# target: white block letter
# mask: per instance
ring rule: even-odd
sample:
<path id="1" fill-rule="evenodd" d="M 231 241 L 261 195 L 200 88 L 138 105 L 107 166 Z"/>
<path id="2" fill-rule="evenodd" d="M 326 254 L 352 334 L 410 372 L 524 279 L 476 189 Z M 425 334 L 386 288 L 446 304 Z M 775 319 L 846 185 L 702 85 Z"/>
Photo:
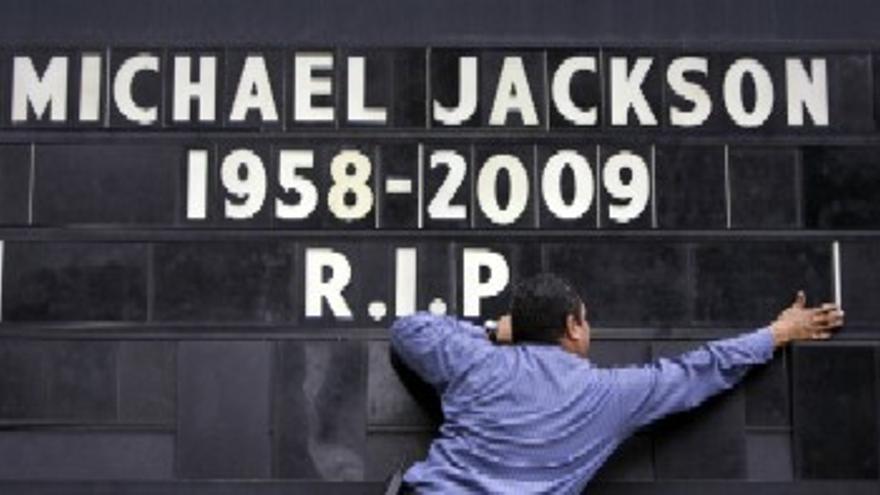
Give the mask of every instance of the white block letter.
<path id="1" fill-rule="evenodd" d="M 30 57 L 22 56 L 15 56 L 13 66 L 13 93 L 12 116 L 13 122 L 23 122 L 28 120 L 28 103 L 33 108 L 36 120 L 41 120 L 49 108 L 50 120 L 54 122 L 62 122 L 66 120 L 68 58 L 63 56 L 51 57 L 41 78 L 37 75 L 36 70 Z"/>
<path id="2" fill-rule="evenodd" d="M 144 53 L 129 58 L 122 63 L 116 73 L 113 88 L 113 95 L 118 111 L 129 120 L 141 125 L 149 125 L 155 123 L 158 118 L 158 108 L 154 106 L 150 107 L 139 106 L 134 100 L 131 91 L 134 78 L 139 72 L 144 71 L 159 72 L 159 57 Z"/>
<path id="3" fill-rule="evenodd" d="M 260 113 L 260 120 L 265 121 L 278 121 L 277 109 L 265 63 L 265 59 L 261 56 L 248 56 L 244 62 L 230 114 L 230 121 L 237 122 L 244 121 L 249 111 L 256 110 Z"/>
<path id="4" fill-rule="evenodd" d="M 708 60 L 704 57 L 681 57 L 673 60 L 670 64 L 667 71 L 667 80 L 670 87 L 676 94 L 693 104 L 693 108 L 687 112 L 676 106 L 670 106 L 670 122 L 673 126 L 684 127 L 695 127 L 703 124 L 712 112 L 712 104 L 709 95 L 705 89 L 698 84 L 688 81 L 683 75 L 688 72 L 697 72 L 705 75 L 708 74 Z"/>
<path id="5" fill-rule="evenodd" d="M 398 317 L 408 315 L 414 313 L 416 309 L 417 283 L 417 252 L 416 248 L 399 248 L 395 250 L 396 260 L 395 301 L 395 313 Z"/>
<path id="6" fill-rule="evenodd" d="M 630 73 L 628 70 L 626 57 L 612 57 L 610 61 L 611 85 L 611 115 L 612 125 L 619 126 L 624 126 L 628 124 L 628 118 L 629 108 L 632 107 L 635 112 L 640 125 L 657 126 L 657 120 L 650 107 L 645 97 L 641 87 L 653 62 L 651 57 L 638 57 Z"/>
<path id="7" fill-rule="evenodd" d="M 304 316 L 314 318 L 323 316 L 322 300 L 326 300 L 334 316 L 338 318 L 352 318 L 352 313 L 342 293 L 351 280 L 351 266 L 346 256 L 331 249 L 325 248 L 311 248 L 306 250 L 305 257 L 305 301 L 306 307 Z M 324 280 L 323 275 L 325 268 L 330 269 L 330 274 L 327 280 Z"/>
<path id="8" fill-rule="evenodd" d="M 500 73 L 489 121 L 492 126 L 505 126 L 508 114 L 512 111 L 520 113 L 525 126 L 538 126 L 538 120 L 528 81 L 521 57 L 505 57 Z"/>
<path id="9" fill-rule="evenodd" d="M 462 57 L 459 61 L 459 103 L 457 107 L 451 108 L 444 107 L 436 98 L 433 102 L 433 112 L 435 120 L 445 125 L 452 126 L 460 125 L 471 117 L 476 110 L 477 102 L 477 86 L 478 66 L 476 57 Z"/>
<path id="10" fill-rule="evenodd" d="M 728 70 L 725 76 L 723 86 L 725 105 L 730 116 L 738 126 L 748 128 L 757 127 L 763 124 L 770 115 L 772 111 L 774 100 L 774 91 L 772 81 L 766 68 L 756 59 L 744 58 L 735 61 Z M 745 110 L 742 95 L 742 83 L 746 74 L 750 75 L 754 83 L 755 93 L 755 103 L 751 113 Z"/>
<path id="11" fill-rule="evenodd" d="M 561 63 L 553 76 L 552 89 L 552 97 L 557 110 L 572 124 L 580 126 L 592 126 L 597 124 L 597 112 L 595 106 L 588 109 L 582 109 L 576 106 L 572 100 L 570 90 L 571 80 L 574 74 L 579 71 L 596 72 L 596 57 L 569 57 Z"/>
<path id="12" fill-rule="evenodd" d="M 481 299 L 496 296 L 501 293 L 509 282 L 509 268 L 506 260 L 503 255 L 483 248 L 465 248 L 463 252 L 463 317 L 475 317 L 480 315 Z M 489 268 L 489 276 L 487 280 L 480 281 L 481 268 Z"/>
<path id="13" fill-rule="evenodd" d="M 829 112 L 827 82 L 826 59 L 814 58 L 810 60 L 811 71 L 812 77 L 808 75 L 802 61 L 796 58 L 787 58 L 786 63 L 786 79 L 788 126 L 804 126 L 804 108 L 806 108 L 816 126 L 827 126 Z"/>
<path id="14" fill-rule="evenodd" d="M 348 120 L 355 122 L 368 122 L 387 123 L 387 114 L 386 109 L 381 107 L 367 108 L 365 105 L 365 89 L 366 85 L 365 62 L 364 57 L 350 57 L 348 60 L 348 75 L 347 79 L 348 101 Z"/>
<path id="15" fill-rule="evenodd" d="M 198 102 L 198 120 L 202 122 L 210 122 L 216 120 L 216 110 L 215 106 L 216 94 L 216 66 L 217 58 L 213 56 L 199 56 L 199 80 L 191 80 L 191 62 L 193 57 L 186 55 L 174 56 L 173 117 L 174 122 L 187 122 L 191 120 L 190 111 L 190 101 L 194 99 Z"/>
<path id="16" fill-rule="evenodd" d="M 302 122 L 332 122 L 334 118 L 334 109 L 330 107 L 315 107 L 312 100 L 314 96 L 330 95 L 332 91 L 332 79 L 328 77 L 317 77 L 312 73 L 316 70 L 329 70 L 333 68 L 333 55 L 329 53 L 301 53 L 294 56 L 295 73 L 294 90 L 294 120 Z"/>
<path id="17" fill-rule="evenodd" d="M 79 110 L 79 120 L 82 122 L 97 122 L 100 117 L 100 104 L 102 72 L 101 70 L 102 62 L 101 56 L 96 54 L 84 54 L 81 58 L 81 80 Z"/>

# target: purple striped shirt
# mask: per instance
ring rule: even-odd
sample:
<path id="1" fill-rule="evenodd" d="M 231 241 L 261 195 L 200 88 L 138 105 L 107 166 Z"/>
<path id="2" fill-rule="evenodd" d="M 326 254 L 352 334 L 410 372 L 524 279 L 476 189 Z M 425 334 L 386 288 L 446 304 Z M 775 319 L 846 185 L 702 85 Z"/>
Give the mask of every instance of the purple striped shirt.
<path id="1" fill-rule="evenodd" d="M 661 358 L 647 365 L 603 369 L 555 345 L 493 345 L 485 336 L 484 328 L 450 317 L 419 313 L 398 319 L 391 328 L 391 344 L 405 363 L 440 392 L 445 420 L 424 461 L 412 465 L 403 479 L 420 493 L 485 493 L 556 494 L 579 493 L 617 446 L 636 429 L 663 416 L 697 406 L 711 396 L 738 383 L 750 366 L 770 361 L 775 346 L 769 327 L 733 338 L 715 341 L 672 359 Z"/>

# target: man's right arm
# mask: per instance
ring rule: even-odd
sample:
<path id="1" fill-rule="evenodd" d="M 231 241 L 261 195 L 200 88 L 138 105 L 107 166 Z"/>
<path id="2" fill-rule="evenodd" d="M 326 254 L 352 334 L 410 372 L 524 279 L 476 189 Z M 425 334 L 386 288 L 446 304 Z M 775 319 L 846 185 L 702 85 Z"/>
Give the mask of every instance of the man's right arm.
<path id="1" fill-rule="evenodd" d="M 774 350 L 792 341 L 829 338 L 832 330 L 843 324 L 843 314 L 834 304 L 825 304 L 818 308 L 806 308 L 803 293 L 799 293 L 793 305 L 782 312 L 770 326 L 738 337 L 710 342 L 700 348 L 671 359 L 662 358 L 646 366 L 606 370 L 612 398 L 627 430 L 633 430 L 666 415 L 695 407 L 711 396 L 736 384 L 752 366 L 770 361 Z"/>

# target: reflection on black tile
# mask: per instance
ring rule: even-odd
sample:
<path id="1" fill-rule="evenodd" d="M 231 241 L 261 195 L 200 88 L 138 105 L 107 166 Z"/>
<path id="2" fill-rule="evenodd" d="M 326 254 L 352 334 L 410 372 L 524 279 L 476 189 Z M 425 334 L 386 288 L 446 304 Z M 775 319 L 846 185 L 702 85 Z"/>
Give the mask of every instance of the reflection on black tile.
<path id="1" fill-rule="evenodd" d="M 752 369 L 744 380 L 744 385 L 746 396 L 746 419 L 747 425 L 757 427 L 786 426 L 790 425 L 789 402 L 789 382 L 787 365 L 784 352 L 777 352 L 773 359 L 770 363 Z"/>
<path id="2" fill-rule="evenodd" d="M 0 225 L 19 225 L 28 224 L 29 218 L 30 198 L 29 194 L 30 176 L 30 150 L 28 146 L 22 145 L 2 145 L 0 149 Z"/>
<path id="3" fill-rule="evenodd" d="M 654 479 L 654 472 L 652 442 L 650 435 L 637 433 L 624 441 L 595 475 L 594 479 L 598 481 L 623 480 L 631 481 L 636 480 L 649 481 Z"/>
<path id="4" fill-rule="evenodd" d="M 662 229 L 722 229 L 726 227 L 726 209 L 724 163 L 724 147 L 694 146 L 689 147 L 673 146 L 658 146 L 656 150 L 655 167 L 655 190 L 658 227 Z"/>
<path id="5" fill-rule="evenodd" d="M 3 320 L 10 321 L 109 320 L 143 320 L 146 315 L 146 249 L 144 245 L 129 243 L 59 243 L 7 242 L 5 248 L 4 287 L 16 287 L 3 293 Z"/>
<path id="6" fill-rule="evenodd" d="M 385 480 L 398 469 L 407 468 L 416 462 L 425 459 L 433 435 L 429 432 L 405 433 L 372 433 L 366 436 L 366 451 L 367 455 L 366 480 L 375 481 Z"/>
<path id="7" fill-rule="evenodd" d="M 549 270 L 569 280 L 584 299 L 591 323 L 598 326 L 673 325 L 686 319 L 687 301 L 686 253 L 683 245 L 653 243 L 648 244 L 634 243 L 591 243 L 575 245 L 549 244 L 545 246 Z"/>
<path id="8" fill-rule="evenodd" d="M 875 361 L 875 348 L 869 347 L 800 346 L 793 350 L 793 396 L 796 472 L 798 478 L 813 479 L 876 479 L 878 475 L 878 450 L 880 446 L 878 439 L 877 367 Z"/>
<path id="9" fill-rule="evenodd" d="M 342 481 L 363 479 L 365 471 L 366 417 L 366 350 L 362 342 L 310 342 L 282 341 L 277 344 L 277 362 L 273 394 L 274 412 L 274 476 L 282 478 L 307 478 Z"/>
<path id="10" fill-rule="evenodd" d="M 696 280 L 696 321 L 708 324 L 721 324 L 754 327 L 766 325 L 783 309 L 791 304 L 797 291 L 803 289 L 806 293 L 809 304 L 830 301 L 831 273 L 830 245 L 823 243 L 767 243 L 706 244 L 696 247 L 695 254 L 697 271 Z"/>
<path id="11" fill-rule="evenodd" d="M 651 360 L 650 344 L 645 341 L 630 341 L 600 340 L 592 339 L 589 350 L 589 358 L 596 366 L 605 367 L 615 367 L 644 364 Z M 590 314 L 587 319 L 591 319 Z"/>
<path id="12" fill-rule="evenodd" d="M 746 437 L 748 472 L 748 479 L 756 481 L 792 481 L 793 472 L 791 434 L 787 431 L 769 432 L 749 433 Z"/>
<path id="13" fill-rule="evenodd" d="M 880 243 L 858 242 L 841 244 L 841 261 L 842 305 L 846 312 L 846 323 L 852 325 L 862 325 L 872 328 L 880 328 L 880 307 L 877 297 L 880 292 L 880 277 L 876 277 L 880 270 Z"/>
<path id="14" fill-rule="evenodd" d="M 185 158 L 183 148 L 167 145 L 47 145 L 35 147 L 34 214 L 34 223 L 45 225 L 92 224 L 116 223 L 128 225 L 155 224 L 170 226 L 175 220 L 179 172 Z"/>
<path id="15" fill-rule="evenodd" d="M 241 320 L 268 322 L 291 321 L 294 315 L 294 279 L 298 277 L 294 269 L 294 250 L 292 245 L 280 243 L 236 242 L 230 243 L 164 243 L 155 247 L 155 300 L 154 319 L 159 320 L 203 320 L 216 321 Z"/>
<path id="16" fill-rule="evenodd" d="M 731 224 L 732 228 L 760 229 L 783 228 L 794 228 L 798 227 L 796 181 L 797 151 L 789 148 L 752 148 L 736 147 L 729 150 L 729 173 L 731 202 Z"/>
<path id="17" fill-rule="evenodd" d="M 270 409 L 271 345 L 266 342 L 206 341 L 202 342 L 180 342 L 178 349 L 178 415 L 176 456 L 178 475 L 182 478 L 268 478 L 270 474 L 271 455 L 270 434 Z"/>
<path id="18" fill-rule="evenodd" d="M 422 426 L 428 431 L 437 426 L 440 413 L 439 408 L 439 399 L 429 384 L 413 382 L 418 379 L 414 374 L 400 369 L 402 363 L 392 363 L 392 356 L 388 344 L 384 342 L 369 342 L 369 365 L 367 385 L 367 420 L 370 425 L 405 426 Z M 429 395 L 434 394 L 433 401 Z"/>
<path id="19" fill-rule="evenodd" d="M 127 341 L 119 343 L 118 368 L 118 388 L 119 392 L 118 407 L 120 420 L 132 422 L 169 423 L 174 421 L 176 400 L 176 346 L 175 342 L 157 341 Z"/>
<path id="20" fill-rule="evenodd" d="M 171 479 L 174 475 L 174 435 L 167 433 L 118 432 L 6 432 L 0 433 L 0 457 L 4 460 L 0 465 L 0 480 L 31 480 L 31 486 L 34 480 L 150 480 Z"/>
<path id="21" fill-rule="evenodd" d="M 811 146 L 803 149 L 803 178 L 805 227 L 823 229 L 868 229 L 880 227 L 880 167 L 876 166 L 877 157 L 880 156 L 880 147 L 825 147 Z"/>
<path id="22" fill-rule="evenodd" d="M 693 410 L 673 415 L 655 424 L 654 439 L 654 467 L 658 479 L 743 479 L 746 475 L 745 408 L 742 389 L 732 389 L 711 398 Z M 690 342 L 664 342 L 653 344 L 654 357 L 670 357 L 695 348 L 698 344 Z"/>

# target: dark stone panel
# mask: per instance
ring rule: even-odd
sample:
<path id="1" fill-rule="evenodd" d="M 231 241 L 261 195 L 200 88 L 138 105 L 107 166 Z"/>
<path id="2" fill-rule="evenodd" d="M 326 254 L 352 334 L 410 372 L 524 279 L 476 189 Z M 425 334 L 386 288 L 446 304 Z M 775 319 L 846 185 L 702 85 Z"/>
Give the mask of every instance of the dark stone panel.
<path id="1" fill-rule="evenodd" d="M 282 50 L 253 48 L 255 49 L 227 49 L 225 55 L 224 93 L 222 107 L 218 108 L 225 125 L 229 127 L 259 130 L 277 130 L 281 128 L 285 117 L 284 112 L 287 107 L 284 76 L 287 58 Z M 263 115 L 258 108 L 250 107 L 242 119 L 237 114 L 233 120 L 232 109 L 237 93 L 241 90 L 245 96 L 261 95 L 264 88 L 259 82 L 254 86 L 247 84 L 241 89 L 240 85 L 249 81 L 242 78 L 243 74 L 242 70 L 249 59 L 252 67 L 256 67 L 254 74 L 261 75 L 260 67 L 261 61 L 266 70 L 270 92 L 265 95 L 270 96 L 271 100 L 266 100 L 275 110 L 277 119 L 271 119 L 271 114 Z"/>
<path id="2" fill-rule="evenodd" d="M 394 145 L 390 144 L 381 146 L 379 153 L 380 159 L 377 163 L 378 170 L 374 172 L 378 180 L 376 204 L 380 215 L 379 223 L 382 228 L 393 229 L 416 229 L 419 225 L 419 187 L 420 146 L 413 144 Z M 409 193 L 394 188 L 395 183 L 403 183 L 409 181 Z"/>
<path id="3" fill-rule="evenodd" d="M 793 476 L 793 470 L 791 438 L 791 433 L 787 431 L 780 432 L 760 432 L 748 433 L 746 437 L 748 479 L 758 481 L 791 481 Z"/>
<path id="4" fill-rule="evenodd" d="M 649 434 L 637 433 L 624 441 L 594 476 L 594 480 L 599 482 L 615 480 L 625 480 L 630 481 L 641 480 L 646 481 L 655 479 L 652 440 Z"/>
<path id="5" fill-rule="evenodd" d="M 549 106 L 550 110 L 549 121 L 552 128 L 560 128 L 586 127 L 591 128 L 599 127 L 602 121 L 602 104 L 601 83 L 599 71 L 600 62 L 598 50 L 549 49 L 547 53 L 547 67 L 550 97 Z M 554 95 L 552 91 L 559 70 L 563 64 L 571 63 L 570 58 L 591 57 L 595 60 L 595 71 L 579 70 L 574 72 L 567 88 L 571 102 L 580 112 L 587 112 L 594 111 L 595 118 L 594 123 L 589 125 L 585 123 L 572 121 L 569 117 L 560 112 L 557 99 L 562 95 Z"/>
<path id="6" fill-rule="evenodd" d="M 178 476 L 182 478 L 269 478 L 271 470 L 271 432 L 270 390 L 272 347 L 266 342 L 205 341 L 201 342 L 180 342 L 178 349 L 178 371 L 177 376 L 178 406 L 176 455 Z"/>
<path id="7" fill-rule="evenodd" d="M 418 383 L 418 377 L 404 368 L 400 362 L 395 360 L 387 343 L 383 342 L 370 342 L 368 346 L 367 421 L 369 425 L 392 426 L 420 426 L 429 431 L 437 426 L 442 416 L 439 406 L 439 399 L 434 391 L 426 384 Z"/>
<path id="8" fill-rule="evenodd" d="M 877 87 L 875 83 L 877 67 L 876 62 L 872 64 L 872 56 L 868 53 L 858 53 L 842 54 L 838 53 L 828 57 L 829 109 L 829 127 L 834 130 L 839 130 L 847 132 L 870 132 L 878 127 L 871 108 L 877 108 L 878 103 L 875 93 Z M 870 70 L 874 66 L 874 73 Z"/>
<path id="9" fill-rule="evenodd" d="M 41 418 L 45 416 L 46 398 L 44 385 L 46 378 L 46 366 L 44 365 L 45 345 L 39 342 L 31 341 L 3 340 L 0 344 L 0 418 L 9 419 Z"/>
<path id="10" fill-rule="evenodd" d="M 746 229 L 790 229 L 799 227 L 798 211 L 797 170 L 798 150 L 787 148 L 756 148 L 734 147 L 729 149 L 729 167 L 731 218 L 731 227 Z"/>
<path id="11" fill-rule="evenodd" d="M 650 147 L 642 145 L 613 145 L 599 147 L 602 164 L 599 192 L 599 226 L 604 229 L 651 229 L 653 220 L 654 195 L 652 174 L 654 174 Z M 618 172 L 613 171 L 619 166 Z"/>
<path id="12" fill-rule="evenodd" d="M 363 479 L 365 473 L 367 362 L 365 345 L 361 342 L 309 342 L 281 341 L 276 344 L 277 359 L 273 393 L 274 427 L 274 461 L 273 476 L 280 478 L 304 478 L 341 481 Z"/>
<path id="13" fill-rule="evenodd" d="M 116 348 L 114 343 L 98 341 L 16 341 L 0 342 L 0 349 L 3 386 L 0 390 L 0 416 L 4 419 L 49 420 L 100 422 L 116 420 L 117 393 L 115 369 L 116 365 Z"/>
<path id="14" fill-rule="evenodd" d="M 722 480 L 712 481 L 704 481 L 686 480 L 688 481 L 638 482 L 597 483 L 589 486 L 585 493 L 603 495 L 663 495 L 667 494 L 684 495 L 700 495 L 704 494 L 723 495 L 739 495 L 746 493 L 753 495 L 835 495 L 841 493 L 856 495 L 874 494 L 880 486 L 878 483 L 859 481 L 833 482 L 763 482 Z"/>
<path id="15" fill-rule="evenodd" d="M 841 285 L 842 299 L 841 304 L 846 312 L 846 323 L 850 325 L 861 325 L 871 328 L 877 328 L 880 321 L 880 302 L 877 297 L 880 292 L 880 277 L 876 277 L 880 270 L 880 243 L 858 242 L 841 244 Z"/>
<path id="16" fill-rule="evenodd" d="M 481 98 L 479 68 L 480 62 L 477 50 L 449 49 L 442 48 L 440 49 L 431 49 L 429 55 L 429 68 L 431 121 L 429 126 L 438 128 L 449 127 L 476 127 L 483 112 L 481 108 L 491 105 L 491 100 L 485 101 Z M 475 92 L 474 96 L 469 95 L 465 98 L 476 97 L 476 107 L 462 121 L 451 124 L 444 123 L 437 118 L 436 105 L 449 109 L 458 108 L 462 103 L 461 88 Z M 465 57 L 477 57 L 477 76 L 476 87 L 472 86 L 467 82 L 461 80 L 461 59 Z"/>
<path id="17" fill-rule="evenodd" d="M 745 408 L 742 389 L 734 389 L 712 397 L 694 409 L 667 417 L 654 425 L 654 467 L 657 479 L 744 479 L 746 475 Z M 654 357 L 673 357 L 698 346 L 692 342 L 655 342 L 652 347 Z"/>
<path id="18" fill-rule="evenodd" d="M 176 343 L 165 341 L 126 341 L 119 343 L 118 356 L 118 414 L 121 421 L 130 422 L 173 423 L 176 409 L 176 386 L 177 366 Z"/>
<path id="19" fill-rule="evenodd" d="M 657 226 L 662 229 L 722 229 L 726 227 L 726 204 L 725 191 L 724 148 L 719 146 L 657 146 L 655 158 L 655 195 L 657 218 Z"/>
<path id="20" fill-rule="evenodd" d="M 35 166 L 33 219 L 35 224 L 53 226 L 77 224 L 173 225 L 177 211 L 180 170 L 187 158 L 180 147 L 168 145 L 106 145 L 46 145 L 35 147 Z"/>
<path id="21" fill-rule="evenodd" d="M 425 229 L 468 229 L 472 224 L 475 207 L 473 192 L 473 175 L 475 167 L 473 146 L 459 143 L 446 143 L 442 145 L 428 145 L 424 146 L 423 164 L 423 200 L 422 204 Z M 438 194 L 442 188 L 445 194 Z"/>
<path id="22" fill-rule="evenodd" d="M 797 291 L 803 289 L 806 293 L 809 305 L 831 300 L 831 266 L 830 245 L 822 243 L 747 243 L 697 245 L 694 252 L 696 271 L 695 321 L 713 325 L 736 325 L 756 328 L 770 323 L 780 311 L 791 305 Z"/>
<path id="23" fill-rule="evenodd" d="M 880 227 L 880 167 L 876 166 L 877 157 L 880 156 L 880 147 L 828 147 L 810 146 L 803 149 L 803 183 L 805 226 L 809 228 L 824 229 L 875 229 Z"/>
<path id="24" fill-rule="evenodd" d="M 507 244 L 483 243 L 476 246 L 464 244 L 457 255 L 460 271 L 458 275 L 458 291 L 460 304 L 459 314 L 480 324 L 489 319 L 494 320 L 510 311 L 510 300 L 513 288 L 521 279 L 538 274 L 543 271 L 540 246 L 533 243 Z M 508 267 L 509 279 L 505 287 L 494 295 L 482 294 L 479 286 L 490 283 L 491 277 L 499 277 L 503 275 L 500 271 L 494 271 L 492 266 L 479 263 L 485 251 L 502 255 Z M 471 304 L 479 303 L 479 315 L 470 314 L 466 298 L 471 299 Z M 465 278 L 470 275 L 476 277 L 471 282 L 473 292 L 466 293 Z M 466 249 L 469 254 L 476 263 L 472 266 L 466 266 L 464 262 Z M 476 268 L 479 273 L 471 272 L 471 268 Z"/>
<path id="25" fill-rule="evenodd" d="M 535 185 L 535 147 L 527 145 L 510 144 L 506 145 L 485 145 L 476 147 L 473 175 L 473 196 L 476 228 L 488 229 L 508 229 L 535 228 L 537 220 L 537 202 Z M 509 165 L 500 167 L 495 175 L 494 186 L 489 171 L 484 177 L 484 191 L 480 189 L 481 183 L 479 178 L 491 159 L 502 156 L 509 157 L 500 162 Z M 520 198 L 526 200 L 521 210 L 517 210 Z M 521 177 L 525 173 L 525 181 L 514 181 L 512 177 Z"/>
<path id="26" fill-rule="evenodd" d="M 121 432 L 21 432 L 6 431 L 0 433 L 0 479 L 10 480 L 123 480 L 127 479 L 150 480 L 172 479 L 173 475 L 174 435 L 166 433 Z M 8 491 L 0 484 L 0 489 L 5 493 L 40 493 L 32 482 L 25 492 Z"/>
<path id="27" fill-rule="evenodd" d="M 387 480 L 397 469 L 406 469 L 413 464 L 426 458 L 433 435 L 429 432 L 405 433 L 372 433 L 367 435 L 366 443 L 367 461 L 365 480 Z"/>
<path id="28" fill-rule="evenodd" d="M 298 278 L 294 266 L 295 251 L 291 244 L 267 242 L 243 243 L 169 243 L 157 245 L 154 252 L 155 287 L 154 320 L 184 320 L 286 322 L 293 321 L 295 301 L 294 280 Z"/>
<path id="29" fill-rule="evenodd" d="M 546 244 L 545 251 L 549 270 L 568 279 L 584 299 L 591 324 L 599 326 L 673 325 L 687 320 L 688 306 L 687 254 L 685 245 L 657 243 L 590 243 L 577 245 L 563 244 Z"/>
<path id="30" fill-rule="evenodd" d="M 793 406 L 795 462 L 796 477 L 803 479 L 877 479 L 880 444 L 878 433 L 877 372 L 874 347 L 838 346 L 800 346 L 793 350 Z"/>
<path id="31" fill-rule="evenodd" d="M 164 111 L 165 127 L 183 129 L 220 127 L 223 122 L 223 100 L 225 81 L 225 52 L 218 48 L 182 48 L 178 45 L 166 51 L 166 63 L 163 74 L 165 88 L 164 97 L 165 113 Z M 215 89 L 211 94 L 215 111 L 212 119 L 202 120 L 199 100 L 192 97 L 189 101 L 189 119 L 176 119 L 174 113 L 175 94 L 179 92 L 175 89 L 176 57 L 190 58 L 190 73 L 183 75 L 185 79 L 191 81 L 208 81 L 209 75 L 202 75 L 200 57 L 213 57 L 215 61 L 215 72 L 213 78 Z M 206 100 L 205 105 L 209 104 Z"/>
<path id="32" fill-rule="evenodd" d="M 659 127 L 662 117 L 663 99 L 663 71 L 655 52 L 645 50 L 627 49 L 618 49 L 610 51 L 605 50 L 603 54 L 603 72 L 605 93 L 604 124 L 608 129 L 637 129 Z M 639 115 L 632 104 L 628 107 L 625 116 L 617 116 L 624 120 L 615 122 L 612 107 L 612 101 L 620 96 L 615 96 L 615 90 L 620 90 L 621 86 L 613 84 L 611 79 L 612 69 L 612 64 L 618 64 L 625 69 L 620 74 L 628 75 L 636 73 L 637 61 L 641 58 L 648 58 L 652 59 L 639 88 L 644 99 L 650 109 L 650 115 Z M 653 119 L 653 122 L 644 119 Z M 637 80 L 633 75 L 632 80 Z M 638 16 L 644 15 L 639 12 Z"/>
<path id="33" fill-rule="evenodd" d="M 274 199 L 271 193 L 280 188 L 277 172 L 276 157 L 270 145 L 264 142 L 229 140 L 218 143 L 218 153 L 215 165 L 217 169 L 208 177 L 216 177 L 217 183 L 213 197 L 214 205 L 209 204 L 208 208 L 216 212 L 216 223 L 224 227 L 247 228 L 267 228 L 273 224 Z"/>
<path id="34" fill-rule="evenodd" d="M 538 145 L 537 158 L 537 170 L 540 175 L 538 189 L 540 214 L 539 224 L 542 229 L 566 229 L 579 230 L 596 228 L 598 220 L 597 212 L 600 178 L 600 166 L 598 162 L 597 146 L 586 146 L 579 143 L 566 143 L 553 145 Z M 555 169 L 555 163 L 565 163 L 555 181 L 547 171 Z M 542 192 L 546 189 L 557 191 L 553 197 L 562 201 L 560 206 L 554 199 L 552 204 L 548 199 L 548 195 Z M 566 157 L 564 162 L 555 162 Z M 553 165 L 549 165 L 550 160 L 554 161 Z"/>
<path id="35" fill-rule="evenodd" d="M 536 49 L 526 50 L 482 51 L 478 70 L 480 81 L 479 99 L 486 104 L 481 105 L 481 125 L 490 128 L 540 128 L 546 126 L 546 94 L 548 90 L 544 84 L 545 78 L 544 51 Z M 526 115 L 521 112 L 512 110 L 503 117 L 503 123 L 492 125 L 491 116 L 494 109 L 496 98 L 500 91 L 502 104 L 507 98 L 507 86 L 498 88 L 505 60 L 509 60 L 508 65 L 508 76 L 512 77 L 512 81 L 518 81 L 516 64 L 520 62 L 526 78 L 529 93 L 527 98 L 524 94 L 516 93 L 516 98 L 524 103 L 526 108 L 533 108 L 538 123 L 526 123 Z M 519 85 L 515 85 L 516 90 L 524 89 Z"/>
<path id="36" fill-rule="evenodd" d="M 114 128 L 161 128 L 165 119 L 166 108 L 162 75 L 172 67 L 167 61 L 164 49 L 154 48 L 112 48 L 110 58 L 110 69 L 112 74 L 118 74 L 121 67 L 125 64 L 145 65 L 155 63 L 156 70 L 140 70 L 136 72 L 132 80 L 130 88 L 131 99 L 136 106 L 145 109 L 155 108 L 155 118 L 138 121 L 134 121 L 120 109 L 119 103 L 116 97 L 111 98 L 112 103 L 109 112 L 109 125 Z M 143 63 L 132 59 L 138 56 L 146 56 Z M 148 61 L 153 58 L 158 59 L 154 62 Z M 167 114 L 171 111 L 168 107 Z"/>
<path id="37" fill-rule="evenodd" d="M 650 344 L 645 341 L 630 341 L 600 340 L 592 339 L 589 350 L 589 358 L 596 366 L 603 367 L 615 367 L 644 364 L 651 360 Z"/>
<path id="38" fill-rule="evenodd" d="M 25 145 L 5 145 L 0 147 L 0 225 L 26 225 L 29 221 L 30 195 L 30 169 L 31 152 L 29 147 Z"/>
<path id="39" fill-rule="evenodd" d="M 58 243 L 6 242 L 4 285 L 16 289 L 3 292 L 3 321 L 142 320 L 146 318 L 147 294 L 146 271 L 147 251 L 144 245 L 130 243 Z"/>
<path id="40" fill-rule="evenodd" d="M 790 413 L 789 380 L 786 353 L 778 351 L 772 361 L 768 364 L 754 368 L 749 373 L 745 379 L 743 385 L 746 395 L 746 422 L 748 426 L 756 427 L 790 426 Z"/>

